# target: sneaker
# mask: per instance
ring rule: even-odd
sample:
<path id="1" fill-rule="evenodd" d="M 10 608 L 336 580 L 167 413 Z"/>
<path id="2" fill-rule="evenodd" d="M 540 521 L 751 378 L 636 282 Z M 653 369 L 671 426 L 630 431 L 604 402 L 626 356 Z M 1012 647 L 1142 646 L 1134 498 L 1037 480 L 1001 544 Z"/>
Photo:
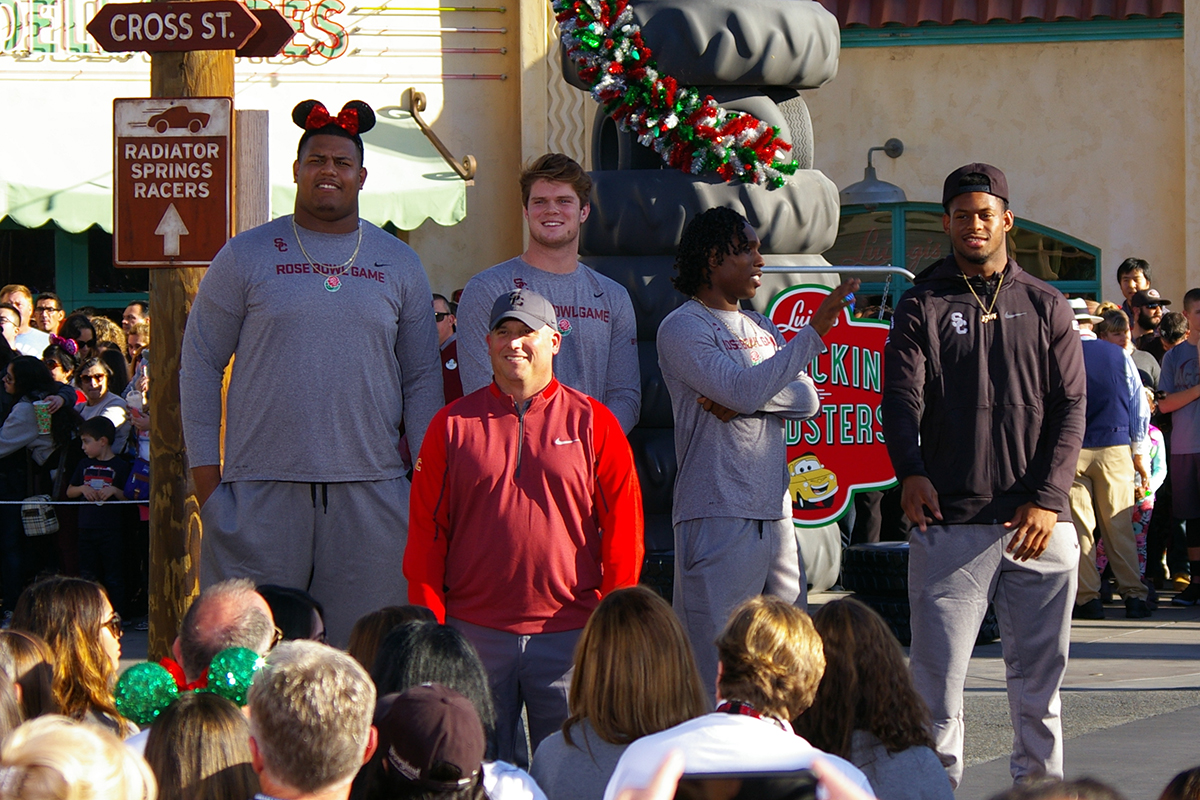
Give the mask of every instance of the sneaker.
<path id="1" fill-rule="evenodd" d="M 135 623 L 134 628 L 137 631 L 149 631 L 149 625 L 148 618 L 142 618 Z"/>
<path id="2" fill-rule="evenodd" d="M 1107 579 L 1102 577 L 1099 593 L 1101 603 L 1105 605 L 1113 603 L 1114 599 L 1113 584 Z"/>
<path id="3" fill-rule="evenodd" d="M 1176 573 L 1171 577 L 1171 582 L 1174 588 L 1178 591 L 1185 591 L 1191 584 L 1190 577 L 1185 573 Z"/>
<path id="4" fill-rule="evenodd" d="M 1098 597 L 1085 603 L 1076 605 L 1072 613 L 1072 619 L 1089 620 L 1101 620 L 1105 619 L 1103 605 Z"/>
<path id="5" fill-rule="evenodd" d="M 1133 596 L 1125 598 L 1126 614 L 1126 618 L 1133 619 L 1141 619 L 1150 617 L 1152 612 L 1145 600 Z"/>
<path id="6" fill-rule="evenodd" d="M 1187 607 L 1196 605 L 1200 600 L 1200 583 L 1192 582 L 1170 602 L 1174 605 Z"/>

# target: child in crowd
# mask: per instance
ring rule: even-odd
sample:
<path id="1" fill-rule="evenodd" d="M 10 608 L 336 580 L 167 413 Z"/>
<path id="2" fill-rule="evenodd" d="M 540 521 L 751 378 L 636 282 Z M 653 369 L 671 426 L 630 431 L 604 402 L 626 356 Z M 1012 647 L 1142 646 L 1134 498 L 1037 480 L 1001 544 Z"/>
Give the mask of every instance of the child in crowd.
<path id="1" fill-rule="evenodd" d="M 1150 447 L 1146 459 L 1149 475 L 1149 485 L 1145 495 L 1141 497 L 1140 488 L 1135 488 L 1135 502 L 1132 512 L 1133 527 L 1141 577 L 1145 579 L 1147 559 L 1147 533 L 1154 509 L 1156 493 L 1162 485 L 1166 477 L 1167 471 L 1166 449 L 1162 431 L 1153 424 L 1149 425 L 1149 435 Z M 1103 539 L 1097 540 L 1097 567 L 1103 575 L 1107 564 Z M 1153 390 L 1144 389 L 1152 416 L 1157 412 L 1157 406 Z M 1154 588 L 1149 584 L 1151 591 L 1150 597 L 1154 598 Z M 1138 477 L 1135 475 L 1135 486 L 1138 486 Z"/>
<path id="2" fill-rule="evenodd" d="M 126 461 L 114 455 L 112 446 L 116 433 L 112 420 L 97 416 L 83 422 L 78 429 L 85 456 L 76 468 L 66 492 L 68 499 L 83 498 L 95 504 L 80 505 L 78 517 L 80 566 L 84 577 L 96 580 L 104 585 L 114 608 L 124 608 L 122 513 L 119 506 L 105 505 L 105 500 L 125 500 L 123 490 L 131 468 Z"/>

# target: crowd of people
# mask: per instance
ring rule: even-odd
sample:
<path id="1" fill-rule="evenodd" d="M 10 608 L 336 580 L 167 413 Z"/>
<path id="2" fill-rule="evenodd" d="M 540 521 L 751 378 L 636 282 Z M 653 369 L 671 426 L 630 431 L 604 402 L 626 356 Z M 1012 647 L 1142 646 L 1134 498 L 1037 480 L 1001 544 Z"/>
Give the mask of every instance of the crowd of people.
<path id="1" fill-rule="evenodd" d="M 589 619 L 574 652 L 569 718 L 537 748 L 530 772 L 497 757 L 496 707 L 482 660 L 467 638 L 420 605 L 385 607 L 358 619 L 348 653 L 320 641 L 315 625 L 295 636 L 284 632 L 264 594 L 245 578 L 215 583 L 192 601 L 171 648 L 177 692 L 155 693 L 122 681 L 113 694 L 121 651 L 121 624 L 101 584 L 58 575 L 36 582 L 22 593 L 12 627 L 0 633 L 0 798 L 7 800 L 410 800 L 658 800 L 695 795 L 675 786 L 680 777 L 785 774 L 799 786 L 814 778 L 830 800 L 952 800 L 952 785 L 935 751 L 929 716 L 894 637 L 875 612 L 850 597 L 826 603 L 812 618 L 788 601 L 765 595 L 740 603 L 718 634 L 719 670 L 715 687 L 704 687 L 685 631 L 669 604 L 644 586 L 618 589 L 605 596 Z M 1023 782 L 996 800 L 1121 800 L 1119 793 L 1097 781 L 1042 778 Z M 258 656 L 247 693 L 234 700 L 212 688 L 219 658 L 240 647 Z M 1162 791 L 1161 800 L 1196 800 L 1200 795 L 1199 768 L 1178 774 Z M 152 703 L 152 717 L 141 729 L 121 713 L 137 692 L 139 700 Z M 739 793 L 735 782 L 721 796 L 768 796 Z"/>
<path id="2" fill-rule="evenodd" d="M 0 288 L 0 359 L 5 391 L 0 397 L 0 500 L 9 502 L 0 506 L 0 585 L 4 626 L 13 617 L 19 592 L 38 575 L 53 573 L 86 577 L 101 581 L 119 612 L 132 619 L 145 618 L 147 606 L 148 507 L 109 501 L 146 500 L 149 486 L 149 413 L 148 408 L 149 306 L 140 300 L 126 306 L 120 325 L 90 306 L 67 313 L 54 292 L 32 293 L 28 287 L 13 284 Z M 55 525 L 36 527 L 28 522 L 21 501 L 40 496 L 53 503 Z"/>

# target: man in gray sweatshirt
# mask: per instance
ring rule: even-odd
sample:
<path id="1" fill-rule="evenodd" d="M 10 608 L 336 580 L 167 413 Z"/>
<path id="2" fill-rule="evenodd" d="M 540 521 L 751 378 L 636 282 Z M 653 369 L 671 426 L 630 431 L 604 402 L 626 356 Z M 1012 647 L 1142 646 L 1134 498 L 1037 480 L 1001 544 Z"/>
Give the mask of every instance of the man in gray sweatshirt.
<path id="1" fill-rule="evenodd" d="M 459 371 L 464 395 L 480 389 L 492 382 L 492 367 L 485 343 L 489 328 L 491 308 L 497 297 L 525 287 L 549 299 L 555 308 L 563 344 L 554 361 L 555 376 L 562 383 L 601 401 L 613 412 L 627 435 L 639 419 L 641 387 L 633 306 L 624 287 L 577 261 L 580 227 L 590 214 L 589 195 L 592 181 L 579 164 L 563 154 L 551 153 L 541 157 L 521 173 L 522 202 L 529 229 L 529 245 L 523 254 L 477 274 L 466 284 L 457 309 Z"/>
<path id="2" fill-rule="evenodd" d="M 297 188 L 295 213 L 236 236 L 216 255 L 201 284 L 185 332 L 180 380 L 184 432 L 203 523 L 201 586 L 236 577 L 306 589 L 324 605 L 329 643 L 344 647 L 356 618 L 379 607 L 407 602 L 402 563 L 407 534 L 409 481 L 397 447 L 402 420 L 414 453 L 418 452 L 430 418 L 442 404 L 442 383 L 430 288 L 418 257 L 405 243 L 358 217 L 358 195 L 366 176 L 360 134 L 374 125 L 374 115 L 366 104 L 353 101 L 334 119 L 316 101 L 305 101 L 292 114 L 304 130 L 293 172 Z M 227 398 L 224 464 L 220 452 L 222 373 L 236 353 Z"/>
<path id="3" fill-rule="evenodd" d="M 684 231 L 676 261 L 675 287 L 692 299 L 665 318 L 657 334 L 658 360 L 672 401 L 678 467 L 673 502 L 675 553 L 674 608 L 687 628 L 706 687 L 715 688 L 718 667 L 715 640 L 733 608 L 750 597 L 766 593 L 805 608 L 806 584 L 788 501 L 784 419 L 811 419 L 821 408 L 815 386 L 803 370 L 824 349 L 823 340 L 859 283 L 855 279 L 842 284 L 821 303 L 808 325 L 787 343 L 766 316 L 740 308 L 740 301 L 754 297 L 761 282 L 763 261 L 756 232 L 742 216 L 727 208 L 713 208 L 695 217 Z"/>

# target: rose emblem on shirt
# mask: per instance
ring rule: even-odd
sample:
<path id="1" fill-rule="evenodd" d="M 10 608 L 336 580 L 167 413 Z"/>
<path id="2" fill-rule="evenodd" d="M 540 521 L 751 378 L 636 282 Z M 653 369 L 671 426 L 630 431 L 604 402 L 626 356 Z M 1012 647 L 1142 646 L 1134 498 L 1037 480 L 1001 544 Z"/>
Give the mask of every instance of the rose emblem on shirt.
<path id="1" fill-rule="evenodd" d="M 326 282 L 330 288 L 336 288 L 340 286 L 340 279 L 336 276 L 330 276 Z"/>
<path id="2" fill-rule="evenodd" d="M 565 318 L 559 320 L 558 326 L 560 333 L 563 337 L 570 335 L 572 331 L 572 327 L 570 321 Z"/>

